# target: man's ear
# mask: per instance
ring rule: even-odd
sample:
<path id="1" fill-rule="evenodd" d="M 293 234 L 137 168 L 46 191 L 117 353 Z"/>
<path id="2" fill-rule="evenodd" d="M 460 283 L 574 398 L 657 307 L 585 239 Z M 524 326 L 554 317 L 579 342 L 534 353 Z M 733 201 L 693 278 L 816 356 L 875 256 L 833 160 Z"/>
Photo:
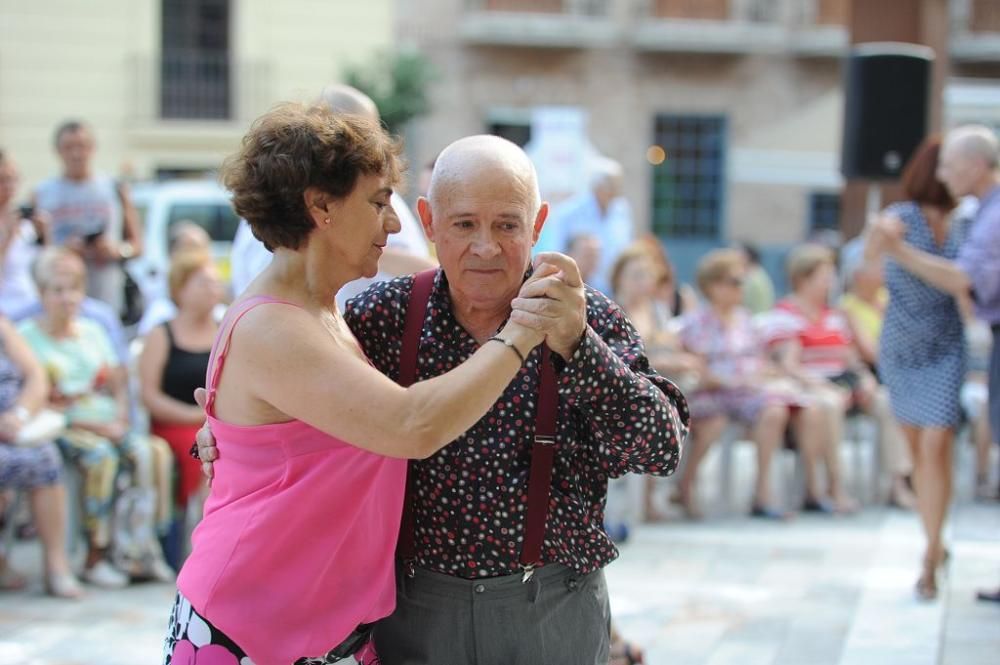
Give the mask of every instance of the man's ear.
<path id="1" fill-rule="evenodd" d="M 536 244 L 539 238 L 544 225 L 547 219 L 549 211 L 549 206 L 547 202 L 542 202 L 533 224 L 533 232 L 532 245 Z"/>
<path id="2" fill-rule="evenodd" d="M 420 221 L 427 239 L 431 242 L 435 242 L 431 207 L 429 200 L 422 196 L 417 199 L 417 210 Z"/>

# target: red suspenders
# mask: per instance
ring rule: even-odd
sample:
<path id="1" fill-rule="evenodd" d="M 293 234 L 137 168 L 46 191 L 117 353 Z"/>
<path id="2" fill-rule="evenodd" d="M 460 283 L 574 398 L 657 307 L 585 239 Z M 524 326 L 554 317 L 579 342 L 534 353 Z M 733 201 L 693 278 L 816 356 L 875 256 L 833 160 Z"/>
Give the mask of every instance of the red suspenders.
<path id="1" fill-rule="evenodd" d="M 528 582 L 535 568 L 543 563 L 541 553 L 547 517 L 556 439 L 556 418 L 558 403 L 554 371 L 547 346 L 543 347 L 541 355 L 540 380 L 535 431 L 528 487 L 528 506 L 520 562 L 524 571 L 523 581 Z M 398 383 L 406 388 L 415 381 L 418 344 L 436 271 L 430 270 L 416 274 L 407 310 L 400 362 Z M 407 474 L 407 485 L 397 551 L 408 575 L 414 575 L 415 545 L 415 527 L 413 513 L 412 461 Z"/>

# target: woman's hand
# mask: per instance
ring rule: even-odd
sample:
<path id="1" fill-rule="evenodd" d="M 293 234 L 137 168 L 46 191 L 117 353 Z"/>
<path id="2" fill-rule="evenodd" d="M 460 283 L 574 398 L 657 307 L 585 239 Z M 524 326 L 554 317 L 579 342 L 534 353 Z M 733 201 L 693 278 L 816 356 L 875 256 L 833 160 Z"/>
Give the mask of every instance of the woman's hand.
<path id="1" fill-rule="evenodd" d="M 7 442 L 14 442 L 25 423 L 21 416 L 19 416 L 13 408 L 0 414 L 0 441 Z"/>
<path id="2" fill-rule="evenodd" d="M 870 253 L 876 256 L 885 253 L 892 254 L 903 242 L 905 234 L 905 225 L 896 215 L 882 214 L 877 217 L 871 225 L 871 232 L 867 241 Z"/>

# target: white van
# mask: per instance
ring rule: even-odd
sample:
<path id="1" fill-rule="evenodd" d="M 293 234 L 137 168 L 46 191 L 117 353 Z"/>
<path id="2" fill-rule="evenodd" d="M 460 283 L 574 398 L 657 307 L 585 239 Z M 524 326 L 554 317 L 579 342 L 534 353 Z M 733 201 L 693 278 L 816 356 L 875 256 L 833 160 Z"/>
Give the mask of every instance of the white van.
<path id="1" fill-rule="evenodd" d="M 138 284 L 147 302 L 166 293 L 169 268 L 169 232 L 172 225 L 184 221 L 197 223 L 207 231 L 212 241 L 212 252 L 223 279 L 228 284 L 232 242 L 240 221 L 231 206 L 230 195 L 220 184 L 211 180 L 178 180 L 159 183 L 140 183 L 131 187 L 133 201 L 138 211 L 143 230 L 144 246 L 142 255 L 128 262 L 126 269 Z"/>

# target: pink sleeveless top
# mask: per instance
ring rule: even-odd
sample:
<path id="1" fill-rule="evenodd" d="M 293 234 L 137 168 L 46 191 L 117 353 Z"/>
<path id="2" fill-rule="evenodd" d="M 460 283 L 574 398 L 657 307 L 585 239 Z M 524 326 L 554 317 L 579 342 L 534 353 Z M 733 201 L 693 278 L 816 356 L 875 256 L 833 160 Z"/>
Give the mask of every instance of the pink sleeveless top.
<path id="1" fill-rule="evenodd" d="M 262 304 L 295 305 L 259 295 L 236 305 L 222 326 L 212 351 L 207 380 L 209 396 L 206 412 L 220 453 L 202 521 L 192 534 L 193 550 L 178 578 L 178 588 L 198 612 L 238 644 L 257 665 L 288 665 L 303 656 L 322 656 L 348 636 L 358 624 L 373 622 L 390 614 L 395 606 L 394 556 L 404 494 L 406 461 L 377 455 L 326 434 L 300 421 L 254 426 L 236 426 L 214 418 L 214 396 L 235 327 L 245 313 Z"/>

